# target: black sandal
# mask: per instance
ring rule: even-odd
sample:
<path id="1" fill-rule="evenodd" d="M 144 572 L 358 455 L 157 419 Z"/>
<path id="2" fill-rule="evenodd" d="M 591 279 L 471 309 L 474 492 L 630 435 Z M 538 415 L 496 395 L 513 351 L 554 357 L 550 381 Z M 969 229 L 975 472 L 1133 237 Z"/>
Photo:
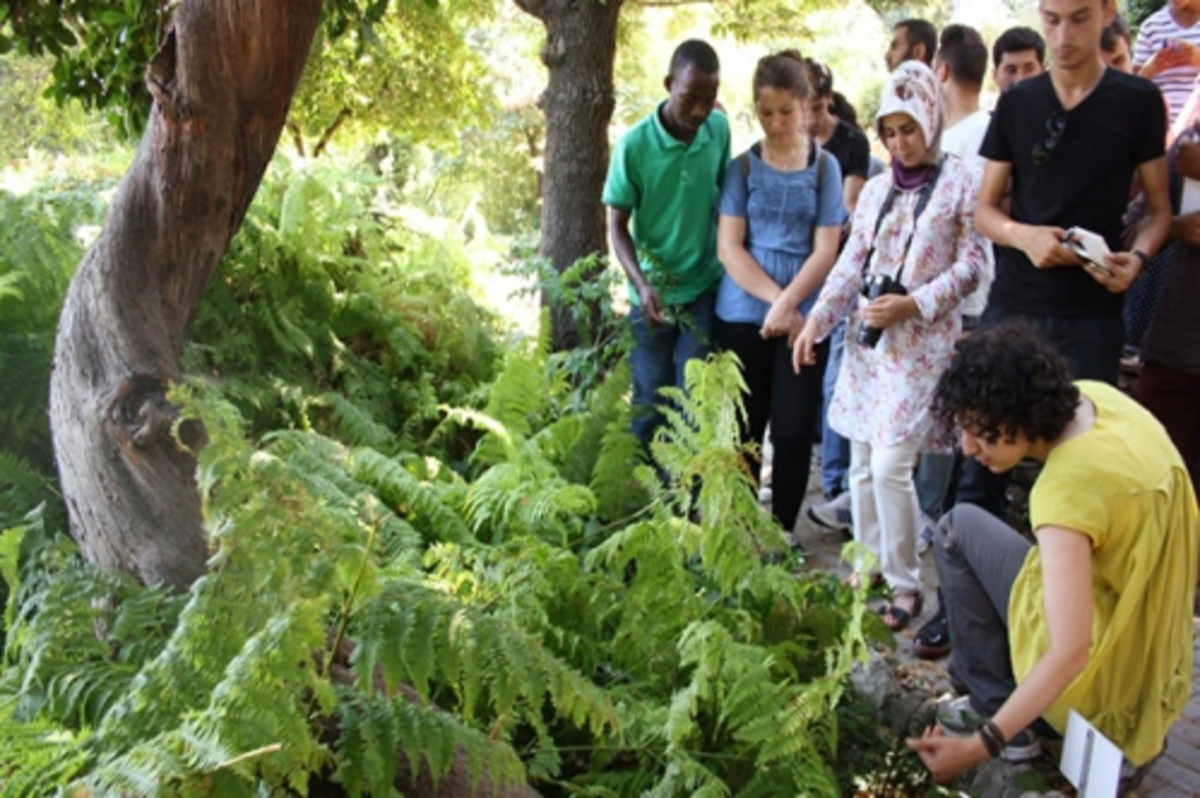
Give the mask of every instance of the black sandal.
<path id="1" fill-rule="evenodd" d="M 908 611 L 896 605 L 893 601 L 880 608 L 880 613 L 886 626 L 894 632 L 899 632 L 907 627 L 914 617 L 920 617 L 923 607 L 923 595 L 919 592 L 900 594 L 894 598 L 905 596 L 911 596 L 913 600 L 912 610 Z"/>

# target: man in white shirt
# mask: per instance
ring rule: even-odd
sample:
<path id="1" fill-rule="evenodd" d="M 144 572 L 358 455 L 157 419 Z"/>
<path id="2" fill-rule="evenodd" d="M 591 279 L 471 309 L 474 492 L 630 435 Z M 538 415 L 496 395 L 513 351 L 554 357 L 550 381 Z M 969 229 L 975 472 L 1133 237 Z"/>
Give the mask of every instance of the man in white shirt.
<path id="1" fill-rule="evenodd" d="M 979 106 L 984 76 L 987 69 L 988 51 L 979 32 L 965 25 L 953 24 L 943 28 L 933 68 L 940 79 L 945 103 L 945 123 L 941 142 L 942 150 L 959 158 L 982 173 L 984 162 L 979 150 L 990 121 L 990 114 Z M 978 318 L 983 312 L 992 275 L 990 267 L 978 289 L 964 301 L 963 316 Z"/>
<path id="2" fill-rule="evenodd" d="M 965 25 L 953 24 L 942 29 L 937 55 L 934 60 L 934 70 L 940 81 L 945 102 L 945 125 L 942 137 L 942 149 L 966 161 L 983 166 L 979 148 L 990 120 L 990 114 L 979 106 L 982 85 L 987 66 L 988 51 L 978 31 Z"/>

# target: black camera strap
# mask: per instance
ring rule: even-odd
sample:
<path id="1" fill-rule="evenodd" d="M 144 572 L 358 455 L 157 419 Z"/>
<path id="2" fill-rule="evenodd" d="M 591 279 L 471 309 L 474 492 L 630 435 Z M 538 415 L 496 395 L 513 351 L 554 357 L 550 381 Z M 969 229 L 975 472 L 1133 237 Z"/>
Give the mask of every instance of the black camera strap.
<path id="1" fill-rule="evenodd" d="M 919 190 L 915 208 L 912 227 L 901 253 L 900 264 L 893 279 L 899 284 L 906 264 L 907 256 L 921 216 L 928 205 L 941 173 L 946 156 L 943 155 L 935 166 L 930 178 Z M 896 198 L 901 192 L 894 182 L 877 216 L 870 247 L 862 266 L 862 274 L 865 279 L 869 271 L 871 260 L 875 253 L 879 233 L 885 219 L 893 208 Z"/>

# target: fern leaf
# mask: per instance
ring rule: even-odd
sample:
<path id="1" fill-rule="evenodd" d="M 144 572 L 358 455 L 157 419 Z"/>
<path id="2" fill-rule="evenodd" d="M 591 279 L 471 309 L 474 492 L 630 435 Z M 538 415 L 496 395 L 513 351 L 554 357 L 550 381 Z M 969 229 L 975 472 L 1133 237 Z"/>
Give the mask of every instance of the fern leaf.
<path id="1" fill-rule="evenodd" d="M 398 450 L 397 442 L 393 433 L 377 421 L 361 404 L 353 402 L 338 393 L 327 392 L 320 398 L 333 409 L 333 418 L 337 432 L 350 446 L 367 446 L 386 453 L 393 453 Z"/>
<path id="2" fill-rule="evenodd" d="M 405 518 L 429 540 L 444 540 L 462 544 L 473 540 L 470 530 L 456 514 L 436 497 L 430 488 L 423 484 L 396 462 L 370 449 L 358 449 L 352 455 L 352 472 L 356 480 L 372 486 L 389 505 Z"/>
<path id="3" fill-rule="evenodd" d="M 39 504 L 46 500 L 48 492 L 46 479 L 29 461 L 8 451 L 0 450 L 0 530 L 19 524 L 24 517 Z"/>

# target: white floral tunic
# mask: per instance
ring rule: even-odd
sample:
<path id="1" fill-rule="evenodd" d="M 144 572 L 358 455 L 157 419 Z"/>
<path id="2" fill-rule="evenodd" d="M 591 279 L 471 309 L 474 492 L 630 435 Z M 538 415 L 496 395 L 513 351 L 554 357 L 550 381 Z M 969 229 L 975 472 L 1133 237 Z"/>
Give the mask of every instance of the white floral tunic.
<path id="1" fill-rule="evenodd" d="M 961 301 L 977 287 L 986 267 L 986 241 L 974 227 L 974 212 L 980 177 L 955 158 L 947 157 L 909 248 L 901 281 L 919 307 L 919 315 L 887 328 L 874 349 L 857 345 L 856 338 L 867 301 L 860 292 L 863 270 L 880 211 L 894 182 L 890 169 L 867 182 L 856 206 L 851 236 L 822 289 L 812 313 L 820 341 L 828 335 L 838 321 L 853 313 L 847 332 L 845 351 L 829 415 L 829 424 L 846 438 L 880 448 L 919 438 L 925 451 L 949 451 L 951 442 L 945 432 L 933 436 L 931 404 L 938 379 L 952 358 L 954 345 L 961 332 Z M 868 272 L 895 275 L 912 227 L 918 191 L 899 193 L 880 230 Z"/>

